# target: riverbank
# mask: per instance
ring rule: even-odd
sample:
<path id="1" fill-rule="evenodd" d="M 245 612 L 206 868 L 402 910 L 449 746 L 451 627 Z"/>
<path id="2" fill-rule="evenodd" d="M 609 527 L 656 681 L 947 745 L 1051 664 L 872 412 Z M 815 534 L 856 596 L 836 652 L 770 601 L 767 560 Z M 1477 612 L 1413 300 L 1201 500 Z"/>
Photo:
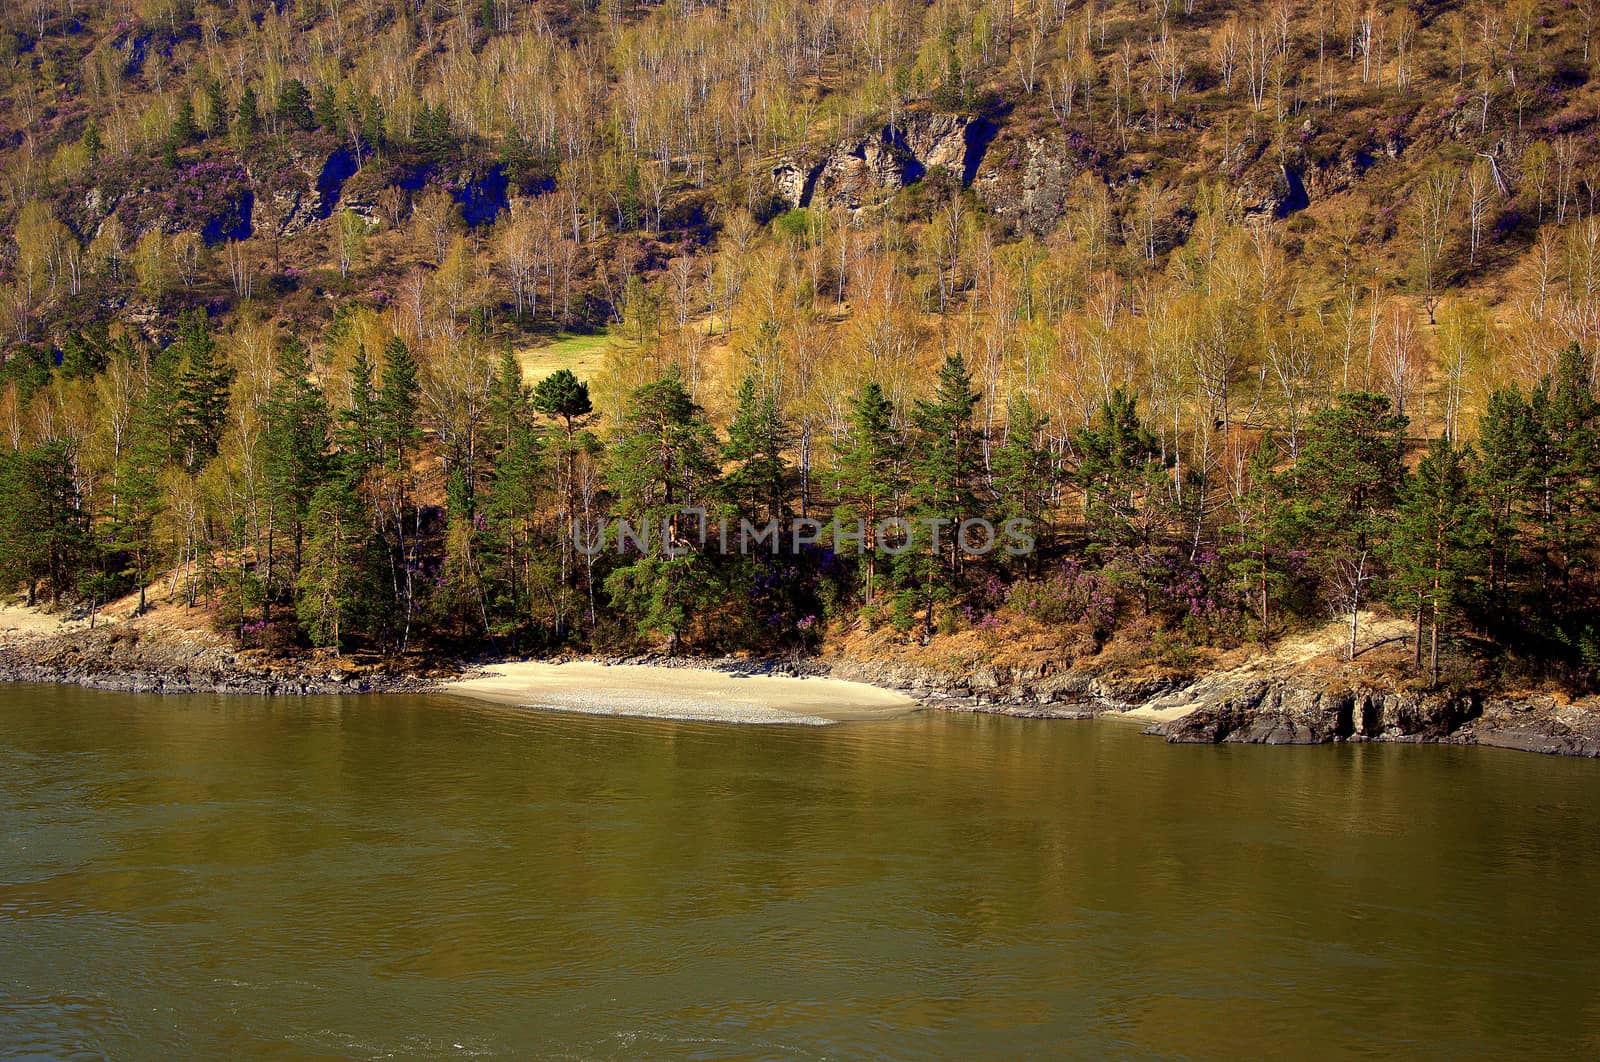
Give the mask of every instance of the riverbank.
<path id="1" fill-rule="evenodd" d="M 492 663 L 476 667 L 451 661 L 352 660 L 324 652 L 280 654 L 236 650 L 189 611 L 168 604 L 139 617 L 112 613 L 94 626 L 12 606 L 0 607 L 0 680 L 66 684 L 128 692 L 282 695 L 444 692 L 503 703 L 587 713 L 728 722 L 814 725 L 886 717 L 921 708 L 1065 720 L 1115 716 L 1147 724 L 1145 732 L 1173 743 L 1311 744 L 1350 741 L 1474 744 L 1550 754 L 1600 757 L 1600 697 L 1573 698 L 1558 691 L 1427 690 L 1405 680 L 1404 624 L 1375 617 L 1369 621 L 1372 650 L 1351 665 L 1335 649 L 1344 629 L 1340 624 L 1262 648 L 1198 656 L 1181 668 L 1109 651 L 1070 660 L 1016 638 L 1000 643 L 951 637 L 924 648 L 884 633 L 800 662 L 650 657 Z"/>
<path id="2" fill-rule="evenodd" d="M 83 619 L 62 618 L 17 605 L 0 605 L 0 681 L 60 684 L 131 693 L 220 693 L 254 695 L 327 695 L 424 692 L 434 689 L 441 678 L 456 675 L 457 669 L 397 669 L 380 661 L 360 662 L 325 653 L 309 652 L 287 656 L 234 648 L 186 610 L 163 604 L 138 617 L 112 611 L 97 617 L 93 626 Z"/>

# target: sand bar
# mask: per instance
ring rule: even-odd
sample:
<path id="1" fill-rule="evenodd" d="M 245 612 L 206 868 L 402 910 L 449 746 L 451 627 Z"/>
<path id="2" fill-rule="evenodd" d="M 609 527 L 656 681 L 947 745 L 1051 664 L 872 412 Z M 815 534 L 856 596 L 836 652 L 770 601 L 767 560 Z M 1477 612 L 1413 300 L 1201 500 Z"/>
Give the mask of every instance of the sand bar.
<path id="1" fill-rule="evenodd" d="M 860 683 L 825 678 L 746 675 L 711 669 L 583 662 L 513 662 L 488 667 L 477 675 L 448 684 L 446 692 L 506 704 L 593 714 L 753 724 L 826 725 L 839 722 L 888 718 L 917 710 L 918 704 L 905 694 Z"/>

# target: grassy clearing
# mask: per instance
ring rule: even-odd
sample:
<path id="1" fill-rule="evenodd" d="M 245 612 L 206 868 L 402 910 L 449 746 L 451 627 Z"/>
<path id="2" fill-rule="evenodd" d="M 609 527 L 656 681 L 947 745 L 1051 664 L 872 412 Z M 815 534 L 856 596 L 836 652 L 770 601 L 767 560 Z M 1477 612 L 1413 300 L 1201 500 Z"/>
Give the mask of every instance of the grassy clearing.
<path id="1" fill-rule="evenodd" d="M 581 379 L 591 382 L 603 366 L 605 354 L 612 342 L 611 338 L 604 330 L 593 334 L 579 335 L 565 334 L 535 346 L 515 350 L 526 381 L 533 383 L 560 369 L 569 369 Z"/>

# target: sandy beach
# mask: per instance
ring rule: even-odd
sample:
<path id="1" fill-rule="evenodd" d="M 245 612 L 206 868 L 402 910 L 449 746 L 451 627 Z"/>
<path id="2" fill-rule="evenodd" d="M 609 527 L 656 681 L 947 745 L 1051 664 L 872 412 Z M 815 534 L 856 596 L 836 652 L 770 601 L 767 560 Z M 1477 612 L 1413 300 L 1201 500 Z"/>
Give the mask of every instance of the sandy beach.
<path id="1" fill-rule="evenodd" d="M 826 725 L 840 722 L 887 718 L 917 710 L 917 703 L 904 694 L 861 683 L 830 679 L 744 675 L 711 669 L 587 663 L 515 662 L 492 666 L 476 676 L 450 683 L 444 692 L 506 704 L 593 714 L 752 724 Z"/>
<path id="2" fill-rule="evenodd" d="M 1181 704 L 1163 706 L 1160 701 L 1147 705 L 1139 706 L 1120 713 L 1107 713 L 1116 717 L 1152 722 L 1169 722 L 1178 720 L 1186 717 L 1200 707 L 1200 701 L 1189 701 Z"/>

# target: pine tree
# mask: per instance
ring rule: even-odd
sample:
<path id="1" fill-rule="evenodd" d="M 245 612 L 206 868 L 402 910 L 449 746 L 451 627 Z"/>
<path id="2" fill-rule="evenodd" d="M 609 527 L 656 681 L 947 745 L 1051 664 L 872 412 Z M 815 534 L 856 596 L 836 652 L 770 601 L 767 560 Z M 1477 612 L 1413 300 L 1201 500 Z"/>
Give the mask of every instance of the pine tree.
<path id="1" fill-rule="evenodd" d="M 859 521 L 864 525 L 860 552 L 863 569 L 863 603 L 870 609 L 876 601 L 878 539 L 877 526 L 885 519 L 900 516 L 899 501 L 904 492 L 903 450 L 894 426 L 895 408 L 876 382 L 867 382 L 852 399 L 850 429 L 838 452 L 839 517 Z"/>
<path id="2" fill-rule="evenodd" d="M 1431 632 L 1429 673 L 1432 684 L 1439 683 L 1439 631 L 1458 615 L 1467 587 L 1476 570 L 1482 542 L 1479 509 L 1465 453 L 1442 437 L 1433 441 L 1414 474 L 1408 477 L 1401 494 L 1390 542 L 1396 597 L 1417 616 L 1416 659 L 1420 661 L 1423 618 L 1428 617 Z"/>
<path id="3" fill-rule="evenodd" d="M 1383 539 L 1402 479 L 1401 453 L 1407 418 L 1391 411 L 1389 398 L 1364 391 L 1341 394 L 1333 407 L 1314 414 L 1308 426 L 1301 456 L 1293 475 L 1298 520 L 1306 540 L 1313 544 L 1325 577 L 1350 616 L 1349 657 L 1356 654 L 1359 612 L 1367 585 L 1376 577 L 1379 557 L 1374 547 Z"/>
<path id="4" fill-rule="evenodd" d="M 265 440 L 265 473 L 273 507 L 273 528 L 282 527 L 288 532 L 292 546 L 289 586 L 293 584 L 301 568 L 305 533 L 314 495 L 326 480 L 329 467 L 328 440 L 331 418 L 322 393 L 311 377 L 310 351 L 297 339 L 290 337 L 280 342 L 275 369 L 275 378 L 269 394 Z M 269 597 L 273 575 L 269 561 Z"/>
<path id="5" fill-rule="evenodd" d="M 630 395 L 610 470 L 610 481 L 621 513 L 639 531 L 651 536 L 650 549 L 606 579 L 606 589 L 621 611 L 632 616 L 639 633 L 666 636 L 668 653 L 675 653 L 699 606 L 707 600 L 709 574 L 701 552 L 690 536 L 689 518 L 682 509 L 709 502 L 718 493 L 715 434 L 675 373 L 640 387 Z"/>
<path id="6" fill-rule="evenodd" d="M 245 133 L 252 135 L 258 133 L 261 127 L 261 122 L 258 98 L 253 86 L 247 86 L 241 95 L 237 111 L 237 127 Z"/>
<path id="7" fill-rule="evenodd" d="M 421 430 L 418 420 L 420 393 L 417 365 L 407 345 L 396 336 L 385 345 L 381 385 L 376 403 L 376 432 L 385 474 L 383 493 L 386 523 L 392 534 L 390 542 L 390 567 L 395 598 L 404 615 L 400 646 L 402 652 L 408 647 L 416 603 L 415 577 L 421 537 L 420 516 L 411 500 L 411 463 L 421 440 Z"/>
<path id="8" fill-rule="evenodd" d="M 569 610 L 568 591 L 573 585 L 576 568 L 573 555 L 575 537 L 578 533 L 578 461 L 585 451 L 592 453 L 596 447 L 593 439 L 579 433 L 594 411 L 587 386 L 568 369 L 561 369 L 544 378 L 536 385 L 532 397 L 533 409 L 557 423 L 546 446 L 558 463 L 560 511 L 558 517 L 561 537 L 559 583 L 562 589 L 558 602 L 556 632 L 558 637 L 565 637 Z"/>
<path id="9" fill-rule="evenodd" d="M 936 602 L 959 590 L 962 563 L 957 541 L 962 522 L 977 515 L 978 503 L 976 492 L 981 473 L 982 441 L 975 423 L 975 409 L 980 396 L 972 389 L 971 376 L 960 353 L 951 351 L 942 363 L 932 398 L 915 402 L 911 418 L 917 431 L 917 442 L 911 461 L 914 472 L 911 485 L 915 511 L 927 531 L 928 556 L 924 577 L 924 639 L 931 637 L 934 629 Z"/>
<path id="10" fill-rule="evenodd" d="M 286 80 L 281 87 L 274 109 L 274 114 L 278 121 L 289 127 L 309 132 L 315 124 L 311 106 L 311 97 L 307 88 L 300 80 L 292 78 Z"/>
<path id="11" fill-rule="evenodd" d="M 723 493 L 734 520 L 748 520 L 754 525 L 776 520 L 781 526 L 791 515 L 795 484 L 793 472 L 783 455 L 791 441 L 791 433 L 771 392 L 758 387 L 753 377 L 746 376 L 737 394 L 736 407 L 722 452 L 723 466 Z"/>
<path id="12" fill-rule="evenodd" d="M 992 463 L 998 513 L 1002 520 L 1019 520 L 1025 522 L 1039 535 L 1048 517 L 1054 476 L 1051 455 L 1042 437 L 1048 418 L 1037 411 L 1026 394 L 1018 394 L 1009 401 L 1005 442 L 994 453 Z M 1031 556 L 1024 559 L 1026 566 L 1031 568 Z"/>
<path id="13" fill-rule="evenodd" d="M 317 127 L 328 133 L 337 133 L 339 128 L 339 113 L 335 91 L 331 85 L 324 85 L 317 96 L 313 116 L 313 121 Z"/>

